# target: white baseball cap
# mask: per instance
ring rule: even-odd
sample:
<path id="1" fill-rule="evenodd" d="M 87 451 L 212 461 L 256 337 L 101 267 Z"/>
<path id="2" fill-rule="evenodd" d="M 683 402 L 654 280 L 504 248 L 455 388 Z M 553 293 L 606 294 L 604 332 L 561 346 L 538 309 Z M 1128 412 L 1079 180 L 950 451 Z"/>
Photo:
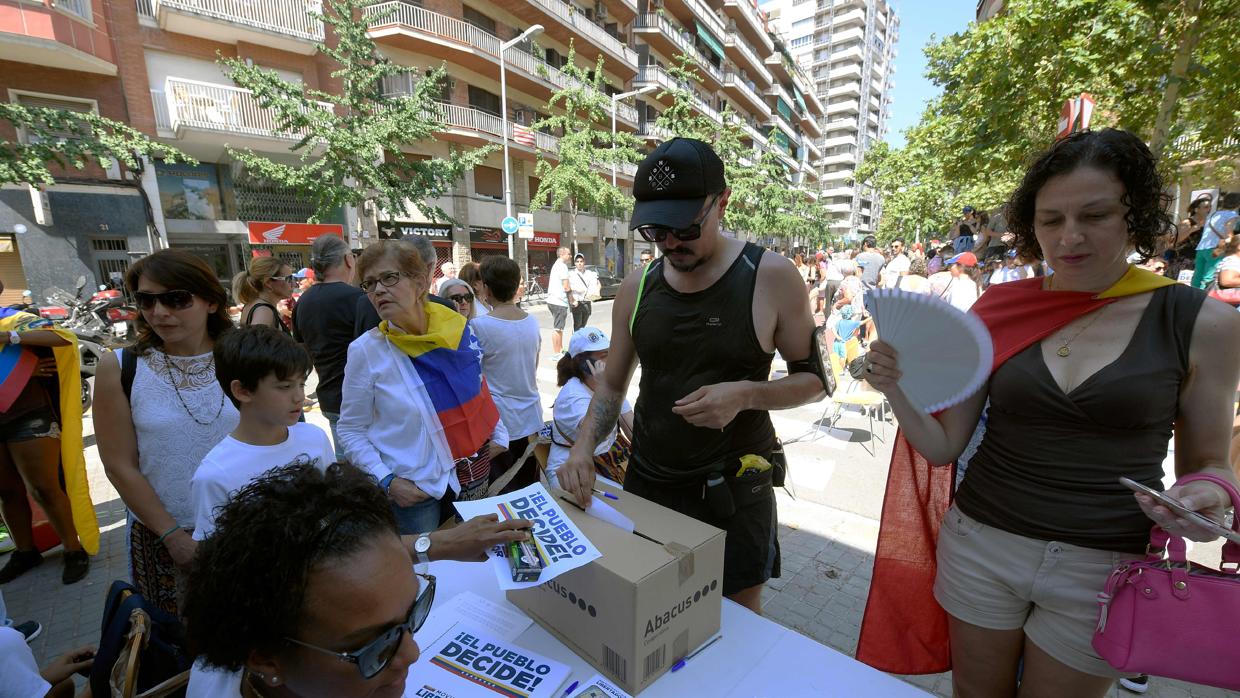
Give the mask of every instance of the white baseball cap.
<path id="1" fill-rule="evenodd" d="M 571 337 L 568 350 L 569 355 L 574 358 L 585 352 L 601 351 L 609 349 L 609 338 L 602 330 L 595 327 L 587 326 L 574 332 Z"/>

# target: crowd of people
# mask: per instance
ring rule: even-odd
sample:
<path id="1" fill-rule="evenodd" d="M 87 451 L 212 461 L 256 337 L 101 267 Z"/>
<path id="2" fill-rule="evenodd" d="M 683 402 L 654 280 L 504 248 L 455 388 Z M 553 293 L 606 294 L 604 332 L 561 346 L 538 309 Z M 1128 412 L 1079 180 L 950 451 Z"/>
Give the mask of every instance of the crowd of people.
<path id="1" fill-rule="evenodd" d="M 558 251 L 547 298 L 558 389 L 547 421 L 535 378 L 544 352 L 538 321 L 519 305 L 523 271 L 508 257 L 439 267 L 428 240 L 376 241 L 357 254 L 338 236 L 316 238 L 309 268 L 297 271 L 275 257 L 256 257 L 232 282 L 238 320 L 227 291 L 202 259 L 178 249 L 159 251 L 132 264 L 124 280 L 140 311 L 137 342 L 103 358 L 96 376 L 94 422 L 100 460 L 128 511 L 126 534 L 131 581 L 144 600 L 184 622 L 195 662 L 189 696 L 400 694 L 437 582 L 413 565 L 439 559 L 480 560 L 495 543 L 526 538 L 527 521 L 458 520 L 450 504 L 513 490 L 544 478 L 588 507 L 597 477 L 725 531 L 724 595 L 760 614 L 762 587 L 781 572 L 775 495 L 787 469 L 769 412 L 821 400 L 829 382 L 815 356 L 815 324 L 827 324 L 838 346 L 855 336 L 868 345 L 864 378 L 890 402 L 911 455 L 891 476 L 957 460 L 981 421 L 987 425 L 951 508 L 917 530 L 944 530 L 928 548 L 931 577 L 891 580 L 884 568 L 884 536 L 917 543 L 909 532 L 884 520 L 867 627 L 881 626 L 883 665 L 907 667 L 907 646 L 945 650 L 949 643 L 912 627 L 927 607 L 947 613 L 953 680 L 960 695 L 1015 696 L 1016 688 L 1058 695 L 1101 696 L 1121 675 L 1090 648 L 1097 593 L 1112 565 L 1143 550 L 1153 521 L 1175 535 L 1206 541 L 1208 532 L 1116 483 L 1120 473 L 1161 490 L 1162 464 L 1174 428 L 1177 476 L 1203 472 L 1234 483 L 1226 451 L 1239 363 L 1240 316 L 1204 291 L 1240 287 L 1240 243 L 1234 233 L 1239 196 L 1224 195 L 1215 212 L 1197 200 L 1179 227 L 1171 220 L 1150 152 L 1133 135 L 1109 130 L 1065 138 L 1034 165 L 1007 207 L 988 214 L 966 206 L 946 241 L 862 240 L 859 248 L 785 257 L 721 233 L 730 195 L 722 163 L 707 142 L 678 138 L 660 144 L 637 169 L 631 227 L 659 250 L 623 282 L 614 304 L 611 336 L 589 323 L 599 279 L 565 247 Z M 70 342 L 49 323 L 17 312 L 0 318 L 0 339 L 40 354 L 28 387 L 0 417 L 0 504 L 17 548 L 0 571 L 1 584 L 40 564 L 25 492 L 43 507 L 64 548 L 64 583 L 82 579 L 99 544 L 70 410 L 51 384 L 63 368 L 54 359 Z M 979 315 L 997 338 L 1008 322 L 1036 325 L 1019 346 L 1004 346 L 989 382 L 967 401 L 933 416 L 916 411 L 900 388 L 900 356 L 877 335 L 864 296 L 878 287 L 927 294 Z M 63 692 L 69 673 L 91 664 L 85 648 L 40 671 L 30 661 L 0 662 L 3 682 Z M 1219 519 L 1228 503 L 1218 484 L 1199 481 L 1170 488 L 1186 505 Z M 1095 301 L 1023 318 L 1018 290 L 1055 298 L 1058 291 L 1090 291 Z M 313 370 L 327 431 L 304 422 L 307 377 Z M 1181 272 L 1191 246 L 1195 289 L 1165 277 Z M 859 658 L 875 663 L 874 632 L 863 629 Z M 638 363 L 643 371 L 636 405 L 624 399 Z M 788 363 L 787 376 L 770 378 L 775 352 Z M 16 630 L 0 627 L 0 647 L 13 647 Z M 544 462 L 534 455 L 538 441 L 550 441 Z"/>

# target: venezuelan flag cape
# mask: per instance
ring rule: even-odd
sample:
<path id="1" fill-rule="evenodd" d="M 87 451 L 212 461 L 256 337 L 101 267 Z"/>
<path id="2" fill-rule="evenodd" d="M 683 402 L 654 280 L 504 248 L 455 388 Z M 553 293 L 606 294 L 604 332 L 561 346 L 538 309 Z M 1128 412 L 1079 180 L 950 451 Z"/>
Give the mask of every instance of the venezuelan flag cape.
<path id="1" fill-rule="evenodd" d="M 893 448 L 872 577 L 856 658 L 882 671 L 903 674 L 941 673 L 951 668 L 947 615 L 933 597 L 938 529 L 954 493 L 955 467 L 933 467 L 898 433 Z M 1078 318 L 1126 296 L 1149 292 L 1176 283 L 1170 279 L 1132 266 L 1120 280 L 1101 294 L 1042 290 L 1043 278 L 1031 278 L 990 287 L 972 308 L 988 327 L 995 348 L 991 374 L 1010 358 Z"/>
<path id="2" fill-rule="evenodd" d="M 499 414 L 482 374 L 481 363 L 482 350 L 463 316 L 452 310 L 435 303 L 425 303 L 429 330 L 423 335 L 404 334 L 383 320 L 378 328 L 395 347 L 411 358 L 416 372 L 422 381 L 442 425 L 453 459 L 465 458 L 475 454 L 490 437 L 499 419 Z"/>
<path id="3" fill-rule="evenodd" d="M 95 555 L 99 548 L 99 531 L 87 480 L 82 433 L 83 416 L 82 412 L 80 364 L 76 335 L 35 315 L 6 308 L 0 311 L 0 333 L 16 331 L 20 333 L 38 330 L 51 331 L 67 341 L 68 345 L 51 348 L 57 369 L 57 393 L 54 397 L 61 429 L 61 467 L 79 541 L 88 554 Z M 38 360 L 37 354 L 27 347 L 9 345 L 0 355 L 0 411 L 7 410 L 30 379 Z"/>

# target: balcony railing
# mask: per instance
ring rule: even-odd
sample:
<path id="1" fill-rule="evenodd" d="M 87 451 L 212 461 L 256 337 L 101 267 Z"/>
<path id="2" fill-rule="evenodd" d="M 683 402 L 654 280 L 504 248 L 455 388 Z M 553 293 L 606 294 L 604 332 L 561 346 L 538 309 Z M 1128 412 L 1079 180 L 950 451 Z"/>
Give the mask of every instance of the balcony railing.
<path id="1" fill-rule="evenodd" d="M 660 66 L 647 64 L 639 67 L 637 76 L 634 79 L 634 83 L 653 84 L 664 88 L 670 91 L 678 89 L 690 89 L 689 85 L 679 83 Z"/>
<path id="2" fill-rule="evenodd" d="M 574 8 L 561 0 L 528 0 L 532 4 L 537 6 L 542 10 L 558 18 L 562 24 L 573 27 L 578 33 L 589 38 L 594 44 L 604 48 L 619 56 L 628 64 L 636 64 L 637 60 L 635 51 L 594 23 Z"/>
<path id="3" fill-rule="evenodd" d="M 437 102 L 430 109 L 431 115 L 441 123 L 451 128 L 477 132 L 502 140 L 503 122 L 500 116 L 471 107 L 441 102 Z M 552 152 L 558 152 L 558 138 L 541 132 L 531 130 L 534 136 L 536 149 Z M 508 128 L 509 140 L 514 141 L 514 123 L 509 121 Z M 387 96 L 399 97 L 400 93 Z"/>
<path id="4" fill-rule="evenodd" d="M 755 84 L 751 81 L 744 79 L 739 75 L 735 73 L 730 72 L 725 74 L 724 83 L 725 87 L 732 86 L 745 93 L 748 98 L 752 100 L 752 104 L 759 105 L 765 105 L 764 101 L 758 93 Z"/>
<path id="5" fill-rule="evenodd" d="M 155 18 L 154 6 L 155 0 L 136 0 L 137 12 L 141 17 Z"/>
<path id="6" fill-rule="evenodd" d="M 164 89 L 150 89 L 151 98 L 154 110 L 155 119 L 157 128 L 163 130 L 172 130 L 172 122 Z"/>
<path id="7" fill-rule="evenodd" d="M 763 59 L 758 57 L 756 53 L 750 48 L 746 40 L 734 32 L 729 32 L 725 37 L 725 46 L 730 46 L 736 48 L 750 63 L 748 68 L 756 73 L 759 77 L 763 78 L 765 84 L 769 84 L 773 81 L 773 77 L 765 66 Z"/>
<path id="8" fill-rule="evenodd" d="M 637 29 L 658 29 L 685 53 L 696 59 L 697 63 L 718 82 L 722 80 L 722 74 L 719 68 L 712 64 L 696 47 L 688 31 L 677 26 L 668 20 L 665 16 L 654 13 L 647 13 L 639 16 L 634 26 Z"/>
<path id="9" fill-rule="evenodd" d="M 288 133 L 279 128 L 273 110 L 261 107 L 250 91 L 230 86 L 171 77 L 166 80 L 163 92 L 167 109 L 168 128 L 175 130 L 184 127 L 220 131 L 265 137 L 300 139 L 305 132 Z M 319 103 L 320 107 L 330 111 L 332 107 L 326 103 Z M 156 111 L 158 125 L 159 111 L 157 106 Z"/>
<path id="10" fill-rule="evenodd" d="M 211 17 L 263 30 L 292 36 L 313 41 L 323 41 L 324 33 L 322 23 L 309 15 L 309 11 L 322 12 L 319 0 L 264 0 L 260 2 L 249 0 L 138 0 L 139 13 L 143 11 L 143 5 L 147 4 L 149 9 L 156 11 L 161 6 L 183 12 Z"/>
<path id="11" fill-rule="evenodd" d="M 725 4 L 739 6 L 741 11 L 740 14 L 745 17 L 747 21 L 756 34 L 763 37 L 764 48 L 768 50 L 773 50 L 773 48 L 764 19 L 761 15 L 753 0 L 726 0 Z"/>

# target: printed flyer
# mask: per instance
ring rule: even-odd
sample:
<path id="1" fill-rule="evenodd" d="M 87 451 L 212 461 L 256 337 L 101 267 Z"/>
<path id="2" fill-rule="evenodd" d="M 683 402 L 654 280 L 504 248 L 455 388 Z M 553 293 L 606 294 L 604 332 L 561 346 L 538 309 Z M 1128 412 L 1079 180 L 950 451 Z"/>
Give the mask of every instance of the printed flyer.
<path id="1" fill-rule="evenodd" d="M 404 695 L 419 698 L 464 698 L 474 696 L 485 698 L 556 698 L 570 672 L 568 666 L 528 651 L 510 642 L 495 639 L 458 624 L 454 629 L 423 650 L 417 663 L 410 666 Z"/>
<path id="2" fill-rule="evenodd" d="M 467 520 L 479 515 L 497 514 L 501 520 L 523 518 L 533 521 L 532 542 L 544 567 L 537 581 L 513 582 L 511 568 L 501 545 L 490 550 L 490 564 L 494 568 L 501 590 L 531 588 L 551 580 L 559 575 L 599 558 L 601 554 L 566 515 L 555 500 L 539 482 L 520 490 L 495 497 L 472 501 L 458 501 L 454 503 L 461 516 Z"/>
<path id="3" fill-rule="evenodd" d="M 599 674 L 596 674 L 589 679 L 582 683 L 570 698 L 632 698 L 630 695 Z"/>

